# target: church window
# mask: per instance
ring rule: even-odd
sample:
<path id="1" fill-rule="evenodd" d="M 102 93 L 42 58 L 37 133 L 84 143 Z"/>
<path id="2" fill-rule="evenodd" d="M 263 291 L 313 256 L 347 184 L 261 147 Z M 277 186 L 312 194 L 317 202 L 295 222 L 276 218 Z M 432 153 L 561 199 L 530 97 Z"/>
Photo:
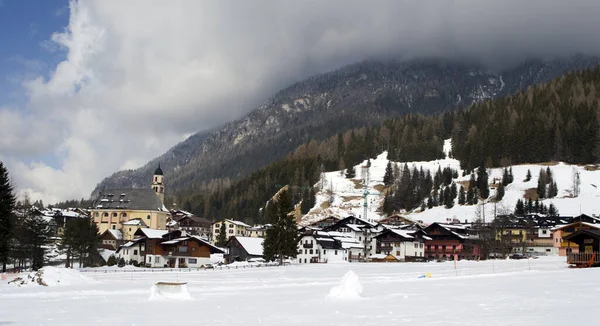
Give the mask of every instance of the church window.
<path id="1" fill-rule="evenodd" d="M 123 212 L 125 213 L 122 213 L 122 217 L 127 217 L 127 213 Z"/>
<path id="2" fill-rule="evenodd" d="M 152 217 L 149 215 L 147 215 L 147 219 L 150 219 Z"/>
<path id="3" fill-rule="evenodd" d="M 103 215 L 104 217 L 108 217 L 109 215 L 106 211 Z"/>
<path id="4" fill-rule="evenodd" d="M 119 215 L 116 213 L 117 212 L 113 213 L 113 215 L 111 216 L 116 217 Z"/>

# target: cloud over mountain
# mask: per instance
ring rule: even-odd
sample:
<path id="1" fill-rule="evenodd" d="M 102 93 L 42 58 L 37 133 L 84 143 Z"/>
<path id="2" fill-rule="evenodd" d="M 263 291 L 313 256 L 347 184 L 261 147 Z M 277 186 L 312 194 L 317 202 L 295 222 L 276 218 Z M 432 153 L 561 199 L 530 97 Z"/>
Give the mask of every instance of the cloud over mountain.
<path id="1" fill-rule="evenodd" d="M 21 83 L 28 102 L 21 107 L 5 107 L 0 101 L 0 159 L 6 162 L 19 189 L 29 189 L 33 198 L 43 198 L 46 202 L 86 196 L 101 179 L 118 169 L 137 167 L 189 135 L 239 117 L 262 102 L 275 91 L 303 78 L 367 58 L 400 59 L 427 56 L 479 61 L 492 67 L 510 64 L 527 57 L 549 58 L 577 53 L 599 54 L 600 3 L 596 1 L 460 1 L 274 1 L 229 2 L 225 1 L 81 1 L 71 1 L 69 26 L 63 31 L 56 31 L 50 42 L 64 50 L 65 59 L 53 68 L 49 77 L 28 77 Z"/>

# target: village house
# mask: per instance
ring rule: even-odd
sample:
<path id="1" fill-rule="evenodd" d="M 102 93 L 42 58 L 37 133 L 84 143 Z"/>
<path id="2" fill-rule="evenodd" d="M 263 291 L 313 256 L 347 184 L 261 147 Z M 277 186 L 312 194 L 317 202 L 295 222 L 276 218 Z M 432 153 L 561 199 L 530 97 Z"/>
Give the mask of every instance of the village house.
<path id="1" fill-rule="evenodd" d="M 579 253 L 580 246 L 577 243 L 569 241 L 570 235 L 575 233 L 581 230 L 600 230 L 600 224 L 593 224 L 595 223 L 577 221 L 569 224 L 563 225 L 558 225 L 552 229 L 552 234 L 553 244 L 557 251 L 559 256 L 566 256 L 570 253 Z"/>
<path id="2" fill-rule="evenodd" d="M 270 223 L 265 225 L 256 225 L 247 228 L 247 234 L 249 237 L 260 238 L 265 238 L 266 236 L 267 230 L 271 227 Z"/>
<path id="3" fill-rule="evenodd" d="M 600 266 L 600 229 L 592 228 L 580 228 L 580 229 L 563 237 L 564 241 L 570 244 L 576 244 L 576 250 L 567 253 L 567 263 L 579 267 L 596 267 Z"/>
<path id="4" fill-rule="evenodd" d="M 201 217 L 195 216 L 192 214 L 185 211 L 179 210 L 171 210 L 171 220 L 167 224 L 167 228 L 169 231 L 178 230 L 182 230 L 187 232 L 188 234 L 200 236 L 202 238 L 206 239 L 210 239 L 211 233 L 211 221 Z"/>
<path id="5" fill-rule="evenodd" d="M 228 262 L 239 261 L 248 261 L 248 260 L 261 258 L 263 257 L 264 239 L 262 238 L 255 237 L 231 236 L 225 246 L 229 252 L 226 256 Z"/>
<path id="6" fill-rule="evenodd" d="M 376 240 L 376 255 L 391 255 L 399 261 L 420 261 L 425 260 L 425 247 L 424 242 L 432 239 L 427 236 L 423 230 L 417 229 L 412 230 L 398 229 L 387 229 L 374 237 Z"/>
<path id="7" fill-rule="evenodd" d="M 328 227 L 335 224 L 336 223 L 340 220 L 339 218 L 332 216 L 330 216 L 313 222 L 308 225 L 308 226 L 317 228 L 322 229 L 326 227 Z"/>
<path id="8" fill-rule="evenodd" d="M 145 226 L 155 229 L 166 230 L 166 220 L 169 213 L 163 204 L 164 198 L 164 178 L 163 173 L 159 166 L 156 170 L 153 177 L 152 187 L 144 189 L 115 189 L 102 191 L 91 210 L 92 217 L 94 221 L 98 226 L 100 235 L 108 229 L 121 230 L 127 238 L 128 232 L 123 232 L 123 224 L 133 219 L 140 219 L 144 222 Z"/>
<path id="9" fill-rule="evenodd" d="M 110 250 L 117 250 L 120 246 L 124 244 L 124 240 L 123 235 L 119 230 L 112 230 L 110 229 L 105 231 L 105 232 L 101 234 L 101 248 L 107 249 Z"/>
<path id="10" fill-rule="evenodd" d="M 323 231 L 330 232 L 339 232 L 355 239 L 362 245 L 362 250 L 353 257 L 353 259 L 358 259 L 359 255 L 363 259 L 375 253 L 376 240 L 372 237 L 385 229 L 382 225 L 366 221 L 362 219 L 350 216 L 338 221 L 332 225 L 323 228 Z"/>
<path id="11" fill-rule="evenodd" d="M 226 220 L 219 221 L 212 224 L 212 240 L 214 244 L 216 242 L 221 231 L 221 225 L 225 223 L 225 231 L 227 235 L 227 240 L 233 236 L 240 236 L 242 237 L 249 236 L 248 232 L 248 228 L 251 228 L 251 226 L 243 222 L 230 219 L 224 219 Z"/>
<path id="12" fill-rule="evenodd" d="M 328 232 L 320 231 L 310 231 L 301 237 L 298 243 L 298 250 L 296 260 L 299 264 L 314 263 L 335 263 L 348 261 L 348 257 L 347 250 L 342 246 L 341 242 L 332 237 Z"/>
<path id="13" fill-rule="evenodd" d="M 429 260 L 464 259 L 474 259 L 480 257 L 480 245 L 474 242 L 477 236 L 470 233 L 465 226 L 458 224 L 454 225 L 437 223 L 433 223 L 424 229 L 425 232 L 430 239 L 425 241 L 425 255 Z"/>

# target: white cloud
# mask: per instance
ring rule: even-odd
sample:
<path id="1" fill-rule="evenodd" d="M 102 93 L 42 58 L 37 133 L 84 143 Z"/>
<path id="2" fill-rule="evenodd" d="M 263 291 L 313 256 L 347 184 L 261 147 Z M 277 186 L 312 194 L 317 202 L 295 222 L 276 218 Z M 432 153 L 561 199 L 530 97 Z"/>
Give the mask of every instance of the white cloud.
<path id="1" fill-rule="evenodd" d="M 600 6 L 597 1 L 520 1 L 512 0 L 492 2 L 454 1 L 413 2 L 405 1 L 238 1 L 95 1 L 71 1 L 69 27 L 53 35 L 50 41 L 42 43 L 44 48 L 66 50 L 66 59 L 53 68 L 49 78 L 36 76 L 22 83 L 29 101 L 23 108 L 0 108 L 0 151 L 20 189 L 29 189 L 33 200 L 42 196 L 45 202 L 87 196 L 100 179 L 121 168 L 133 168 L 160 154 L 192 133 L 238 117 L 264 100 L 275 91 L 305 77 L 369 57 L 435 55 L 459 57 L 466 55 L 488 61 L 531 55 L 562 55 L 576 52 L 597 53 L 600 45 L 598 33 Z M 54 163 L 46 164 L 41 157 L 54 156 Z"/>

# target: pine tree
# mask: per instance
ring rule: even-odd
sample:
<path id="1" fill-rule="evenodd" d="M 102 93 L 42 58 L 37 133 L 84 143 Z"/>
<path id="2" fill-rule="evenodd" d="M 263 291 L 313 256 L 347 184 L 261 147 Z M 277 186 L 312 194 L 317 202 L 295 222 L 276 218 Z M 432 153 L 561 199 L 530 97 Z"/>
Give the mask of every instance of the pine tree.
<path id="1" fill-rule="evenodd" d="M 559 214 L 558 210 L 554 204 L 552 203 L 551 202 L 548 208 L 548 215 L 551 216 L 559 216 Z"/>
<path id="2" fill-rule="evenodd" d="M 264 243 L 264 258 L 268 261 L 274 261 L 277 257 L 282 265 L 284 257 L 296 257 L 297 253 L 297 245 L 299 238 L 297 231 L 297 226 L 293 214 L 290 214 L 294 209 L 288 189 L 284 189 L 279 192 L 272 204 L 274 207 L 273 209 L 276 214 L 272 214 L 270 220 L 271 228 L 267 230 L 267 234 Z"/>
<path id="3" fill-rule="evenodd" d="M 429 209 L 433 208 L 434 204 L 432 199 L 430 196 L 427 201 L 427 206 Z"/>
<path id="4" fill-rule="evenodd" d="M 13 225 L 13 212 L 15 208 L 16 201 L 13 188 L 11 184 L 8 172 L 0 160 L 0 262 L 2 265 L 2 272 L 6 272 L 6 266 L 8 263 L 11 246 L 10 246 L 13 236 L 14 227 Z"/>
<path id="5" fill-rule="evenodd" d="M 469 188 L 466 195 L 466 203 L 467 205 L 471 205 L 475 204 L 473 202 L 473 187 L 469 187 Z"/>
<path id="6" fill-rule="evenodd" d="M 366 164 L 367 168 L 369 168 L 371 167 L 371 164 L 370 157 L 367 161 L 367 166 Z M 386 171 L 387 173 L 387 170 Z"/>
<path id="7" fill-rule="evenodd" d="M 514 214 L 517 216 L 524 216 L 525 214 L 525 212 L 523 200 L 519 199 L 518 200 L 515 207 Z"/>
<path id="8" fill-rule="evenodd" d="M 505 194 L 504 182 L 501 182 L 498 187 L 496 191 L 495 201 L 501 201 Z"/>
<path id="9" fill-rule="evenodd" d="M 478 169 L 477 182 L 477 186 L 481 198 L 486 199 L 489 197 L 489 192 L 488 175 L 487 171 L 484 165 L 482 163 Z"/>
<path id="10" fill-rule="evenodd" d="M 503 170 L 502 184 L 506 184 L 505 185 L 509 183 L 509 179 L 510 179 L 509 175 L 508 168 L 505 167 Z"/>
<path id="11" fill-rule="evenodd" d="M 354 166 L 351 167 L 346 170 L 346 172 L 345 177 L 349 179 L 352 178 L 354 178 L 356 175 L 356 171 Z"/>
<path id="12" fill-rule="evenodd" d="M 528 168 L 526 176 L 527 177 L 523 180 L 526 182 L 530 181 L 532 177 L 531 171 Z"/>
<path id="13" fill-rule="evenodd" d="M 86 219 L 73 219 L 66 223 L 64 232 L 61 241 L 60 247 L 67 255 L 66 267 L 70 267 L 70 259 L 75 255 L 79 257 L 79 267 L 92 266 L 96 264 L 97 254 L 97 249 L 100 243 L 100 236 L 98 233 L 98 228 L 96 224 Z"/>
<path id="14" fill-rule="evenodd" d="M 385 186 L 387 187 L 392 185 L 394 181 L 393 171 L 391 161 L 388 161 L 385 171 L 384 177 L 383 180 Z"/>
<path id="15" fill-rule="evenodd" d="M 530 214 L 531 213 L 533 213 L 534 208 L 532 199 L 530 197 L 527 201 L 526 212 Z"/>
<path id="16" fill-rule="evenodd" d="M 225 220 L 224 219 L 221 223 L 218 236 L 217 237 L 216 243 L 215 243 L 217 247 L 224 247 L 227 241 L 227 236 L 226 232 L 227 232 Z M 267 214 L 267 212 L 264 213 Z"/>
<path id="17" fill-rule="evenodd" d="M 507 184 L 505 185 L 507 185 L 513 182 L 514 181 L 514 177 L 512 167 L 510 167 L 509 170 L 508 175 L 509 179 Z"/>
<path id="18" fill-rule="evenodd" d="M 464 188 L 465 187 L 461 186 L 458 195 L 458 204 L 461 205 L 465 205 L 466 201 Z"/>
<path id="19" fill-rule="evenodd" d="M 537 190 L 538 198 L 546 198 L 546 188 L 545 177 L 545 173 L 540 168 L 539 178 L 538 176 Z"/>
<path id="20" fill-rule="evenodd" d="M 117 264 L 117 260 L 115 256 L 114 255 L 110 255 L 110 256 L 107 261 L 107 266 L 113 266 Z"/>

